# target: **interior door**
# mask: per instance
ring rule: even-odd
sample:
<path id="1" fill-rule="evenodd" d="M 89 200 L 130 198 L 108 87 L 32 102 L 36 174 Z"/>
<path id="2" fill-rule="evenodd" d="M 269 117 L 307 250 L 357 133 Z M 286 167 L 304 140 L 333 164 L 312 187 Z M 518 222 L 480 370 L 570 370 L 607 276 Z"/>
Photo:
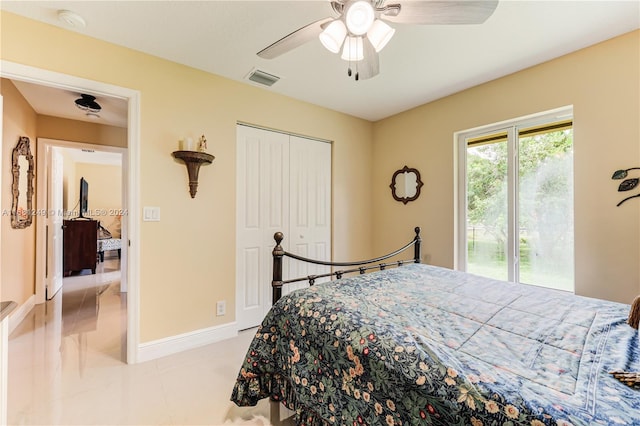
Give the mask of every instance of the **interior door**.
<path id="1" fill-rule="evenodd" d="M 271 305 L 271 254 L 274 244 L 273 236 L 275 232 L 286 230 L 288 225 L 289 205 L 288 191 L 289 179 L 289 135 L 238 125 L 237 130 L 237 191 L 236 294 L 236 319 L 240 330 L 256 326 L 260 323 Z"/>
<path id="2" fill-rule="evenodd" d="M 290 136 L 290 217 L 289 236 L 286 246 L 286 250 L 305 257 L 321 260 L 331 261 L 331 143 Z M 296 277 L 321 274 L 330 272 L 330 267 L 293 261 L 289 263 L 289 271 L 290 277 Z M 308 282 L 300 282 L 283 286 L 283 295 L 293 290 L 307 286 Z M 316 280 L 317 284 L 329 279 Z"/>
<path id="3" fill-rule="evenodd" d="M 48 178 L 47 213 L 47 234 L 46 299 L 49 300 L 62 288 L 63 279 L 62 275 L 63 263 L 63 211 L 63 156 L 59 148 L 50 146 L 46 153 L 49 158 Z"/>

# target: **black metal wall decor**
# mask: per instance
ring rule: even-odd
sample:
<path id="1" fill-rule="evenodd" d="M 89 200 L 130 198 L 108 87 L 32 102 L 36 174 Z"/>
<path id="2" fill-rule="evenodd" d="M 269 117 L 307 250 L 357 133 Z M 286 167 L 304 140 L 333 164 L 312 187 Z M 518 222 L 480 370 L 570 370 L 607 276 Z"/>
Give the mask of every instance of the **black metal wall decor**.
<path id="1" fill-rule="evenodd" d="M 619 192 L 629 191 L 637 187 L 640 182 L 640 178 L 630 178 L 622 181 L 619 186 L 618 189 Z M 640 167 L 634 167 L 627 169 L 621 169 L 614 172 L 611 179 L 618 180 L 623 179 L 627 177 L 629 171 L 634 170 L 640 170 Z M 617 204 L 618 207 L 628 200 L 635 198 L 640 197 L 640 193 L 625 198 Z"/>

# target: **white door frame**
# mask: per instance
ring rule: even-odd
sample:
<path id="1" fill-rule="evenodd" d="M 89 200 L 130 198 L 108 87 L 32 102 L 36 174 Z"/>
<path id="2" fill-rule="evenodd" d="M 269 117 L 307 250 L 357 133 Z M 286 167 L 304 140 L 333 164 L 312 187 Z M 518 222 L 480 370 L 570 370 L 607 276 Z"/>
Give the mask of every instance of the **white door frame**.
<path id="1" fill-rule="evenodd" d="M 36 142 L 36 149 L 39 160 L 37 164 L 44 172 L 35 171 L 38 176 L 36 194 L 36 206 L 40 207 L 36 217 L 36 257 L 35 294 L 36 302 L 39 298 L 39 283 L 44 283 L 45 291 L 45 300 L 50 300 L 62 289 L 63 281 L 63 225 L 64 221 L 63 206 L 63 190 L 64 160 L 61 148 L 53 146 L 46 146 L 43 139 L 38 138 Z M 46 254 L 44 258 L 37 253 L 43 246 Z M 39 237 L 45 236 L 44 241 Z M 47 212 L 42 208 L 46 206 Z M 47 200 L 42 200 L 45 196 Z"/>
<path id="2" fill-rule="evenodd" d="M 140 272 L 139 268 L 140 260 L 140 209 L 139 205 L 140 191 L 140 91 L 87 79 L 15 63 L 0 59 L 0 77 L 68 90 L 76 91 L 80 93 L 87 92 L 128 100 L 128 144 L 127 155 L 123 159 L 123 169 L 128 169 L 128 178 L 126 183 L 123 187 L 129 210 L 129 214 L 123 222 L 123 228 L 128 229 L 128 264 L 126 270 L 128 286 L 127 299 L 127 363 L 132 364 L 137 362 L 139 350 L 139 282 Z M 2 183 L 0 176 L 0 188 Z"/>
<path id="3" fill-rule="evenodd" d="M 127 149 L 118 147 L 43 138 L 37 138 L 37 165 L 36 176 L 38 176 L 36 187 L 37 212 L 36 221 L 36 255 L 35 304 L 46 303 L 46 288 L 47 280 L 46 273 L 47 245 L 46 218 L 43 206 L 47 206 L 48 180 L 48 165 L 47 149 L 53 147 L 76 149 L 86 149 L 98 152 L 110 152 L 122 154 L 122 186 L 123 202 L 122 207 L 125 211 L 129 211 L 128 200 L 125 195 L 128 180 Z M 128 249 L 126 243 L 122 248 L 122 256 L 121 271 L 127 271 Z M 121 240 L 128 241 L 128 224 L 124 221 L 121 232 Z M 121 291 L 127 291 L 127 274 L 123 273 L 121 279 Z"/>
<path id="4" fill-rule="evenodd" d="M 8 344 L 9 325 L 8 327 L 9 318 L 0 321 L 0 425 L 7 425 L 8 385 Z M 0 135 L 2 135 L 3 123 L 3 97 L 0 92 Z M 2 164 L 5 161 L 0 161 L 0 188 L 3 188 L 2 181 Z M 2 297 L 1 284 L 1 279 L 0 281 L 0 300 L 5 301 Z M 0 228 L 0 239 L 1 237 L 1 226 Z M 1 256 L 1 247 L 0 249 L 0 258 Z"/>
<path id="5" fill-rule="evenodd" d="M 517 170 L 513 167 L 518 163 L 516 142 L 518 134 L 517 128 L 527 128 L 555 121 L 572 118 L 574 113 L 573 106 L 569 105 L 543 112 L 511 119 L 454 133 L 455 153 L 455 169 L 456 183 L 454 187 L 456 202 L 454 261 L 454 269 L 466 271 L 467 267 L 467 233 L 466 229 L 467 219 L 467 138 L 501 132 L 505 133 L 509 142 L 507 155 L 510 160 L 508 164 L 507 179 L 511 188 L 508 192 L 508 222 L 507 227 L 510 235 L 507 240 L 508 276 L 509 281 L 519 282 L 519 262 L 518 245 L 519 237 L 515 229 L 515 221 L 518 216 L 517 204 L 518 184 Z"/>

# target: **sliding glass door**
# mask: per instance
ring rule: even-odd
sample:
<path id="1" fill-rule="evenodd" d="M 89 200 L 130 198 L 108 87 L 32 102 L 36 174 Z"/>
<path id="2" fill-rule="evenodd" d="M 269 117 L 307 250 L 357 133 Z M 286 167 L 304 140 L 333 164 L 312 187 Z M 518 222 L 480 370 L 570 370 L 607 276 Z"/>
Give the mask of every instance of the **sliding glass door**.
<path id="1" fill-rule="evenodd" d="M 557 120 L 514 123 L 508 126 L 481 132 L 469 132 L 459 138 L 462 170 L 460 191 L 465 193 L 459 200 L 459 211 L 464 212 L 459 231 L 465 251 L 459 257 L 459 268 L 476 274 L 499 279 L 573 291 L 574 285 L 573 190 L 573 133 L 571 119 Z"/>
<path id="2" fill-rule="evenodd" d="M 509 229 L 508 225 L 509 213 L 509 195 L 508 190 L 509 174 L 507 158 L 509 149 L 508 144 L 507 131 L 491 135 L 484 135 L 483 139 L 469 140 L 466 145 L 467 165 L 467 227 L 467 271 L 476 274 L 503 280 L 511 279 L 509 271 L 509 263 L 507 257 L 509 250 Z"/>

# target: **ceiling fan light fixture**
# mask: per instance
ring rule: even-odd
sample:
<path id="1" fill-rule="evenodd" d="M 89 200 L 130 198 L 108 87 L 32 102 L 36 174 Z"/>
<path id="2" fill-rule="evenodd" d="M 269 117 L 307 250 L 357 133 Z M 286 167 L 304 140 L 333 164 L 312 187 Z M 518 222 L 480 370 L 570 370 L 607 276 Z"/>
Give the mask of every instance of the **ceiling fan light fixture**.
<path id="1" fill-rule="evenodd" d="M 101 110 L 101 106 L 95 101 L 96 97 L 91 95 L 85 94 L 81 94 L 81 98 L 76 100 L 75 101 L 75 105 L 80 109 L 88 112 L 98 114 Z"/>
<path id="2" fill-rule="evenodd" d="M 372 44 L 376 51 L 376 52 L 380 52 L 386 45 L 390 40 L 395 33 L 395 29 L 391 27 L 381 20 L 377 18 L 367 33 L 367 37 Z"/>
<path id="3" fill-rule="evenodd" d="M 319 38 L 324 47 L 333 53 L 337 53 L 339 52 L 345 38 L 347 30 L 344 24 L 339 18 L 333 21 L 320 33 Z"/>
<path id="4" fill-rule="evenodd" d="M 363 41 L 362 37 L 353 37 L 351 36 L 347 37 L 343 47 L 341 59 L 352 62 L 360 61 L 364 59 L 364 52 Z"/>
<path id="5" fill-rule="evenodd" d="M 345 15 L 346 26 L 352 35 L 363 35 L 369 30 L 375 19 L 375 12 L 370 1 L 366 0 L 357 0 L 347 5 L 347 9 Z"/>

